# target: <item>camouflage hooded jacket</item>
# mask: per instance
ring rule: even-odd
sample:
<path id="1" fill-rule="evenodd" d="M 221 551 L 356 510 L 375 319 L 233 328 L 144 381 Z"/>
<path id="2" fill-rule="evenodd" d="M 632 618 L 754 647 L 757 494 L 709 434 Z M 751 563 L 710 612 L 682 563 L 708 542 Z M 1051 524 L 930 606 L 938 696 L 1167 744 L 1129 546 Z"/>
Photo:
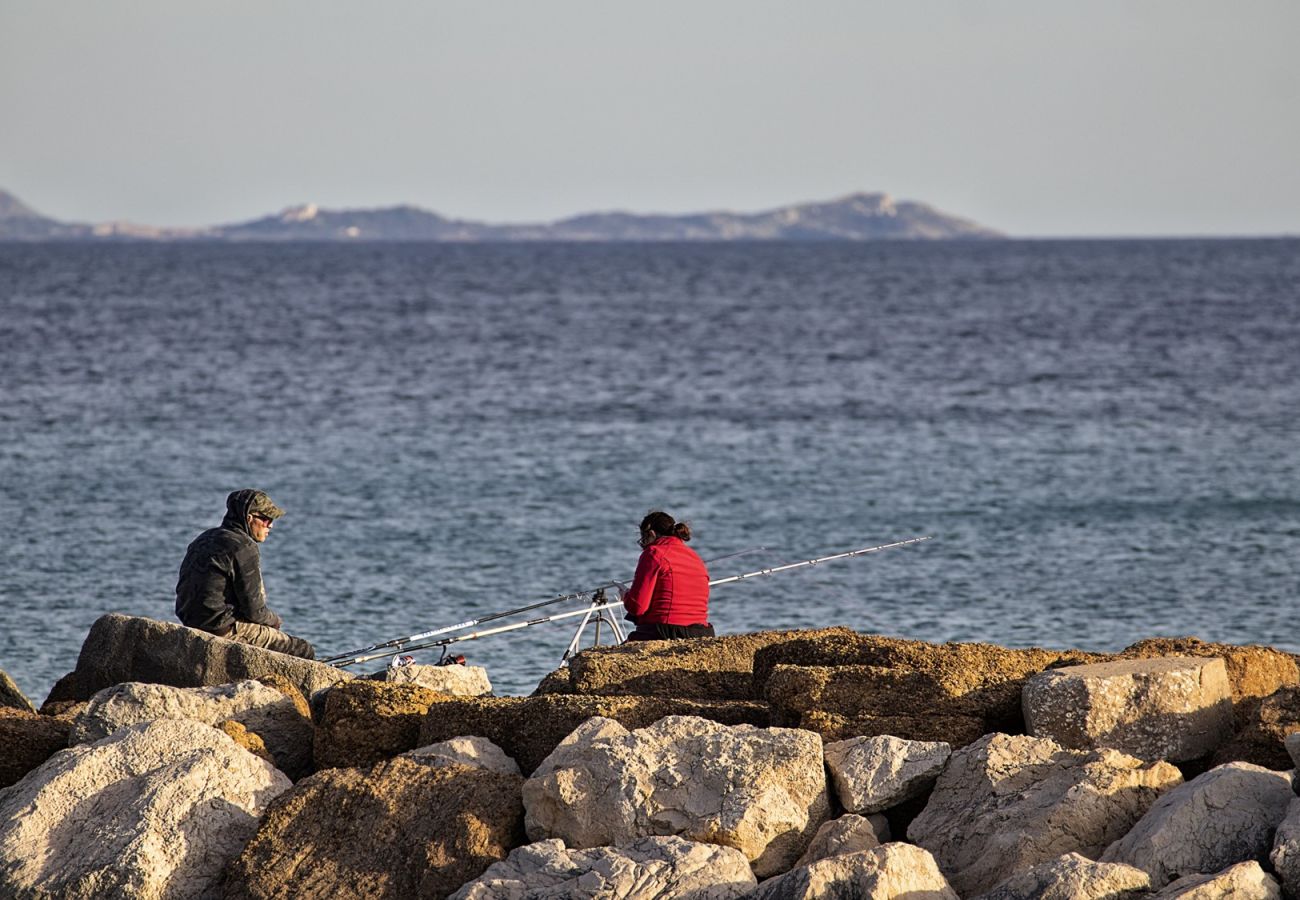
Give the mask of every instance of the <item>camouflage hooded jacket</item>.
<path id="1" fill-rule="evenodd" d="M 250 534 L 247 523 L 249 508 L 258 493 L 249 489 L 233 492 L 227 499 L 227 512 L 220 526 L 203 532 L 189 546 L 181 566 L 176 591 L 176 613 L 183 624 L 216 634 L 227 634 L 235 621 L 251 622 L 277 628 L 282 624 L 282 619 L 268 608 L 260 567 L 259 545 Z"/>

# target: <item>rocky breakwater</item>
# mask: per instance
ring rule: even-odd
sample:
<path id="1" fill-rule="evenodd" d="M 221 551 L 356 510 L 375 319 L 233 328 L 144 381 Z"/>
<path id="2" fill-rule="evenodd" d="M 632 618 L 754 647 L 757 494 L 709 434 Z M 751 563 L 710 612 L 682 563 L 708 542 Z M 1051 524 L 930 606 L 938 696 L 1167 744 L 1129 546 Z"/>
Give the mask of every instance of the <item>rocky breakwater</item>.
<path id="1" fill-rule="evenodd" d="M 766 633 L 585 651 L 528 697 L 490 697 L 480 673 L 409 672 L 379 680 L 294 669 L 276 653 L 250 656 L 148 620 L 99 623 L 74 672 L 38 712 L 11 688 L 0 704 L 0 897 L 604 897 L 1115 898 L 1300 897 L 1300 815 L 1291 754 L 1300 752 L 1300 673 L 1292 656 L 1267 648 L 1207 644 L 1191 639 L 1146 641 L 1114 655 L 898 640 L 840 630 Z M 162 648 L 128 648 L 105 635 L 126 633 L 193 650 L 170 668 Z"/>

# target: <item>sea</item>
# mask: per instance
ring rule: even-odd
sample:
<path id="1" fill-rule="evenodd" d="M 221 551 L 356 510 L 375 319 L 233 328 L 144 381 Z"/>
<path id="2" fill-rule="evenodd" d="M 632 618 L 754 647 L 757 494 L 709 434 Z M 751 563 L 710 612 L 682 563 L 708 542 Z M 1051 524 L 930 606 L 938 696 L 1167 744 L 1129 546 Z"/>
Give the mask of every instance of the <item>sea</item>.
<path id="1" fill-rule="evenodd" d="M 692 524 L 695 547 L 718 579 L 925 535 L 931 540 L 716 586 L 710 616 L 719 634 L 835 626 L 914 639 L 1108 651 L 1157 635 L 1300 648 L 1300 239 L 701 244 L 0 244 L 0 665 L 37 704 L 73 666 L 92 622 L 110 612 L 172 620 L 177 569 L 190 539 L 219 522 L 230 490 L 259 487 L 287 510 L 261 549 L 270 605 L 324 657 L 473 620 L 518 627 L 445 647 L 486 669 L 498 695 L 525 694 L 597 630 L 574 614 L 590 605 L 586 591 L 633 575 L 640 518 L 658 508 Z M 582 595 L 512 616 L 497 615 L 570 594 Z M 436 647 L 410 654 L 423 664 L 441 659 Z"/>

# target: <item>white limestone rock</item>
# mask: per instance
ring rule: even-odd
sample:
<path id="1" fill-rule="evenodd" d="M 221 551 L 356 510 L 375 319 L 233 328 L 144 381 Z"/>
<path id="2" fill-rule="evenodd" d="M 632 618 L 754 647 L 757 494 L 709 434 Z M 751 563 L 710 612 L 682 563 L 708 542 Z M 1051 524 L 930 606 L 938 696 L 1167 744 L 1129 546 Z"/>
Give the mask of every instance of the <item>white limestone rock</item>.
<path id="1" fill-rule="evenodd" d="M 1262 869 L 1258 862 L 1252 860 L 1234 865 L 1221 872 L 1205 875 L 1200 874 L 1185 876 L 1150 896 L 1148 900 L 1282 900 L 1283 894 L 1277 882 Z"/>
<path id="2" fill-rule="evenodd" d="M 1274 839 L 1270 860 L 1286 895 L 1291 898 L 1300 897 L 1300 798 L 1293 798 L 1289 803 L 1284 819 L 1278 827 Z"/>
<path id="3" fill-rule="evenodd" d="M 1126 863 L 1148 871 L 1157 890 L 1186 875 L 1217 872 L 1242 861 L 1265 858 L 1275 829 L 1283 820 L 1294 794 L 1289 773 L 1271 771 L 1248 763 L 1235 762 L 1215 768 L 1165 794 L 1157 800 L 1128 833 L 1105 849 L 1101 861 Z"/>
<path id="4" fill-rule="evenodd" d="M 1233 734 L 1233 712 L 1231 688 L 1222 658 L 1163 657 L 1125 660 L 1047 670 L 1026 680 L 1022 696 L 1027 731 L 1034 736 L 1050 738 L 1063 746 L 1074 749 L 1113 748 L 1145 760 L 1187 761 L 1208 755 Z"/>
<path id="5" fill-rule="evenodd" d="M 292 786 L 285 775 L 214 728 L 190 720 L 164 719 L 127 727 L 102 740 L 59 752 L 13 787 L 0 792 L 0 897 L 57 897 L 63 900 L 211 898 L 219 888 L 223 868 L 246 844 L 271 800 Z"/>
<path id="6" fill-rule="evenodd" d="M 1285 748 L 1295 767 L 1300 768 L 1300 732 L 1294 732 L 1286 736 L 1284 743 Z"/>
<path id="7" fill-rule="evenodd" d="M 1137 900 L 1148 897 L 1151 884 L 1149 875 L 1141 869 L 1118 863 L 1099 863 L 1073 852 L 1014 875 L 999 884 L 992 890 L 971 900 Z"/>
<path id="8" fill-rule="evenodd" d="M 314 730 L 312 723 L 285 694 L 258 681 L 248 680 L 224 685 L 185 688 L 141 682 L 127 682 L 97 692 L 74 720 L 70 730 L 69 745 L 98 741 L 123 727 L 163 719 L 187 719 L 214 726 L 225 720 L 235 721 L 260 737 L 282 771 L 295 779 L 310 770 Z"/>
<path id="9" fill-rule="evenodd" d="M 831 857 L 763 882 L 750 897 L 754 900 L 896 900 L 958 900 L 958 896 L 945 879 L 931 854 L 919 847 L 903 843 L 888 843 L 870 850 Z"/>
<path id="10" fill-rule="evenodd" d="M 687 897 L 697 900 L 726 900 L 748 896 L 757 883 L 744 854 L 734 848 L 694 842 L 675 836 L 644 837 L 625 846 L 588 849 L 567 849 L 561 839 L 550 839 L 515 849 L 505 860 L 492 864 L 482 876 L 463 885 L 450 900 L 566 900 L 597 897 L 610 900 Z"/>
<path id="11" fill-rule="evenodd" d="M 412 664 L 404 666 L 389 667 L 369 677 L 373 680 L 414 684 L 443 693 L 458 696 L 487 696 L 492 694 L 492 687 L 485 668 L 458 664 L 446 665 L 431 665 Z"/>
<path id="12" fill-rule="evenodd" d="M 646 728 L 630 732 L 612 720 L 594 716 L 564 739 L 524 784 L 525 826 L 531 841 L 560 838 L 573 848 L 586 848 L 627 843 L 644 836 L 669 834 L 740 848 L 760 878 L 787 870 L 798 858 L 830 811 L 820 735 L 796 729 L 727 726 L 693 716 L 668 716 Z"/>
<path id="13" fill-rule="evenodd" d="M 847 811 L 862 814 L 880 812 L 921 795 L 932 786 L 951 754 L 951 747 L 945 742 L 912 741 L 888 735 L 861 737 L 825 744 L 824 755 L 838 798 Z"/>
<path id="14" fill-rule="evenodd" d="M 446 741 L 427 745 L 407 752 L 401 755 L 436 764 L 458 764 L 478 767 L 505 774 L 521 775 L 518 764 L 498 746 L 486 737 L 476 736 L 462 736 Z"/>
<path id="15" fill-rule="evenodd" d="M 1049 739 L 991 734 L 953 753 L 921 814 L 909 825 L 908 838 L 931 851 L 954 889 L 964 896 L 986 892 L 1011 875 L 1070 852 L 1094 856 L 1130 829 L 1163 792 L 1183 781 L 1177 768 L 1166 762 L 1147 763 L 1110 749 L 1087 751 L 1066 750 Z"/>
<path id="16" fill-rule="evenodd" d="M 890 840 L 890 831 L 887 819 L 879 814 L 866 817 L 850 813 L 836 819 L 825 822 L 819 829 L 799 860 L 795 863 L 795 867 L 804 866 L 829 857 L 873 849 Z"/>

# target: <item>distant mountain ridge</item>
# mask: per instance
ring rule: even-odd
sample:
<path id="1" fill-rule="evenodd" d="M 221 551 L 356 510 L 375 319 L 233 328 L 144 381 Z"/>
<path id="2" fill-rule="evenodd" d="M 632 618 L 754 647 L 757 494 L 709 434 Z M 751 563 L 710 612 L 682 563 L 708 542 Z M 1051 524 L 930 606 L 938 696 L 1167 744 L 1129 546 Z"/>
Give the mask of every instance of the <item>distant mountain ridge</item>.
<path id="1" fill-rule="evenodd" d="M 678 215 L 617 212 L 588 213 L 542 224 L 495 224 L 453 219 L 409 205 L 372 209 L 328 210 L 309 203 L 243 223 L 202 228 L 162 228 L 119 222 L 95 224 L 64 223 L 41 215 L 10 194 L 0 190 L 0 241 L 120 240 L 278 242 L 306 241 L 515 242 L 560 241 L 588 242 L 743 241 L 849 241 L 884 240 L 995 239 L 1006 235 L 966 219 L 947 214 L 921 203 L 895 200 L 886 193 L 855 193 L 836 200 L 793 205 L 755 213 L 711 212 Z"/>

